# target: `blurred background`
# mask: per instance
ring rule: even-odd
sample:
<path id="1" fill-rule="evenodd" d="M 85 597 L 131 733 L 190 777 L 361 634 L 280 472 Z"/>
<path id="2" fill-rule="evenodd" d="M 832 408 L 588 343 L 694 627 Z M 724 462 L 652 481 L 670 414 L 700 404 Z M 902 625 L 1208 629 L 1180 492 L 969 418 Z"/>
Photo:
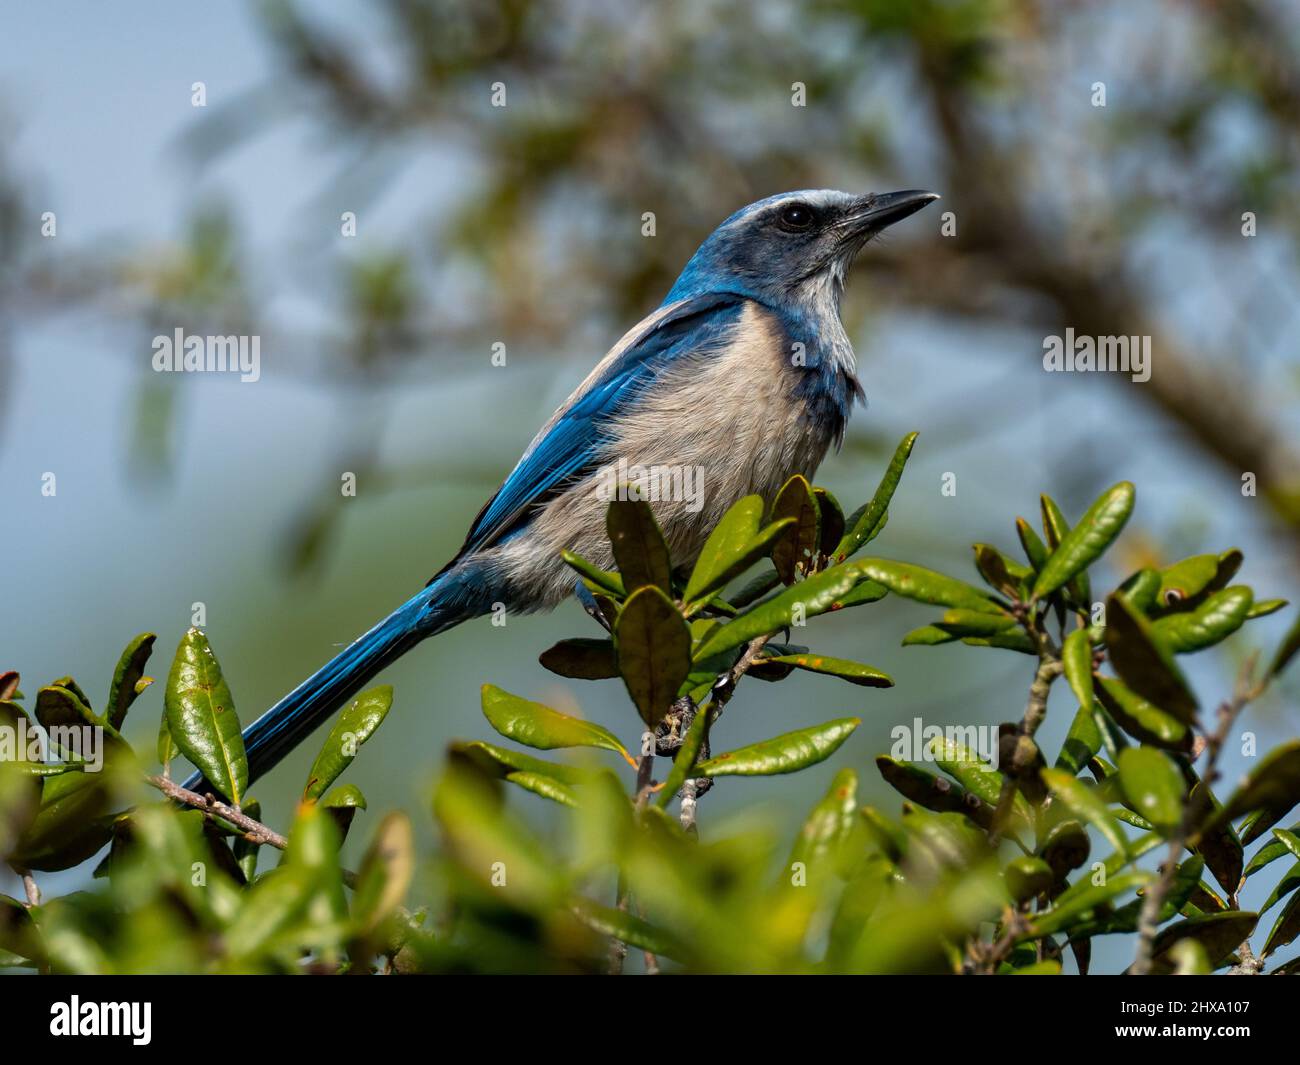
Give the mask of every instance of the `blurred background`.
<path id="1" fill-rule="evenodd" d="M 1101 488 L 1123 477 L 1138 484 L 1138 505 L 1111 573 L 1238 545 L 1247 555 L 1241 578 L 1263 597 L 1300 594 L 1300 261 L 1300 9 L 1286 3 L 847 0 L 658 3 L 391 0 L 233 4 L 143 0 L 5 6 L 0 48 L 0 485 L 5 503 L 0 668 L 20 669 L 27 692 L 69 672 L 99 700 L 121 648 L 136 631 L 160 633 L 152 674 L 161 675 L 198 602 L 246 723 L 418 587 L 457 549 L 469 522 L 541 424 L 622 331 L 657 305 L 696 244 L 739 205 L 789 188 L 935 189 L 944 201 L 865 249 L 843 307 L 869 401 L 817 478 L 851 508 L 869 496 L 899 436 L 922 432 L 876 551 L 972 578 L 971 541 L 1015 548 L 1014 515 L 1036 518 L 1039 491 L 1052 492 L 1073 520 Z M 814 623 L 814 649 L 868 662 L 896 677 L 893 690 L 854 689 L 806 673 L 778 687 L 747 682 L 713 738 L 723 748 L 852 712 L 865 722 L 832 764 L 781 782 L 726 780 L 701 802 L 701 827 L 744 810 L 791 831 L 840 763 L 862 769 L 868 801 L 898 808 L 871 765 L 896 723 L 961 724 L 1020 719 L 1032 660 L 963 647 L 899 648 L 929 611 L 894 599 Z M 633 743 L 639 725 L 619 682 L 566 683 L 535 660 L 557 637 L 596 633 L 572 603 L 549 617 L 474 622 L 424 645 L 390 669 L 395 713 L 350 774 L 376 809 L 409 808 L 432 842 L 427 789 L 449 739 L 487 736 L 478 689 L 486 681 L 602 722 Z M 261 336 L 262 379 L 151 372 L 151 339 L 175 331 Z M 1152 335 L 1152 378 L 1042 372 L 1043 337 L 1069 328 L 1081 335 Z M 1205 705 L 1223 698 L 1250 647 L 1274 645 L 1294 607 L 1188 663 Z M 255 790 L 270 823 L 284 825 L 315 749 L 309 743 Z M 1261 751 L 1298 731 L 1293 681 L 1247 711 Z M 149 751 L 162 697 L 156 688 L 137 703 L 127 733 Z M 1060 684 L 1043 735 L 1054 752 L 1075 708 Z M 50 878 L 53 892 L 89 875 L 85 869 Z M 357 497 L 340 495 L 343 473 L 356 473 Z M 507 107 L 490 106 L 494 82 L 505 85 Z M 1248 767 L 1230 750 L 1229 779 Z"/>

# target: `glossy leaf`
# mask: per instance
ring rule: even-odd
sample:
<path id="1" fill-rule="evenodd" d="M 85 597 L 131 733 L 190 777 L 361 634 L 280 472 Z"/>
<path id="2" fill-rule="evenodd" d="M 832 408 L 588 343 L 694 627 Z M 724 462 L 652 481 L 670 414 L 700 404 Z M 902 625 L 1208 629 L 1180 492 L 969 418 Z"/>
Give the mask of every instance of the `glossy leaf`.
<path id="1" fill-rule="evenodd" d="M 1173 715 L 1151 704 L 1114 678 L 1101 676 L 1097 678 L 1096 694 L 1107 712 L 1129 734 L 1140 741 L 1171 750 L 1190 751 L 1192 747 L 1192 733 L 1189 727 Z"/>
<path id="2" fill-rule="evenodd" d="M 616 564 L 624 590 L 630 593 L 647 586 L 656 587 L 667 596 L 671 596 L 671 561 L 666 543 L 648 502 L 640 499 L 616 499 L 607 507 L 606 526 Z"/>
<path id="3" fill-rule="evenodd" d="M 1207 866 L 1220 886 L 1231 895 L 1235 895 L 1242 880 L 1244 856 L 1243 847 L 1237 832 L 1230 822 L 1223 821 L 1200 833 L 1195 851 L 1203 856 Z M 1204 782 L 1197 781 L 1188 797 L 1187 806 L 1192 807 L 1200 805 Z M 1220 805 L 1211 791 L 1209 798 L 1209 820 L 1213 819 Z"/>
<path id="4" fill-rule="evenodd" d="M 516 772 L 549 776 L 565 784 L 577 784 L 586 780 L 590 775 L 589 771 L 573 766 L 545 761 L 519 751 L 501 747 L 481 741 L 473 741 L 468 743 L 452 744 L 450 749 L 453 754 L 467 759 L 478 768 L 492 776 L 503 779 L 511 773 Z"/>
<path id="5" fill-rule="evenodd" d="M 1110 661 L 1123 682 L 1134 693 L 1188 725 L 1195 723 L 1197 702 L 1168 648 L 1163 645 L 1150 622 L 1134 610 L 1123 597 L 1112 594 L 1107 601 L 1105 640 Z"/>
<path id="6" fill-rule="evenodd" d="M 615 735 L 600 725 L 562 713 L 544 705 L 511 694 L 493 685 L 485 684 L 481 691 L 481 704 L 484 715 L 497 732 L 526 746 L 546 750 L 581 746 L 616 751 L 632 765 L 636 763 Z"/>
<path id="7" fill-rule="evenodd" d="M 918 434 L 913 432 L 908 434 L 900 441 L 880 482 L 870 502 L 855 512 L 847 521 L 848 530 L 834 552 L 837 561 L 843 562 L 878 534 Z"/>
<path id="8" fill-rule="evenodd" d="M 1158 974 L 1172 969 L 1171 951 L 1174 945 L 1185 939 L 1192 938 L 1202 946 L 1212 968 L 1218 966 L 1243 942 L 1249 937 L 1258 921 L 1258 913 L 1230 911 L 1222 913 L 1184 919 L 1166 927 L 1157 933 L 1152 948 L 1153 957 L 1152 974 Z"/>
<path id="9" fill-rule="evenodd" d="M 1151 747 L 1135 747 L 1121 752 L 1119 763 L 1119 778 L 1124 794 L 1133 808 L 1166 836 L 1176 830 L 1181 822 L 1184 803 L 1185 784 L 1181 772 L 1161 750 Z"/>
<path id="10" fill-rule="evenodd" d="M 165 706 L 170 734 L 177 747 L 203 774 L 209 783 L 231 802 L 240 805 L 248 782 L 248 765 L 232 695 L 206 637 L 198 628 L 191 628 L 181 640 L 167 682 Z"/>
<path id="11" fill-rule="evenodd" d="M 619 676 L 613 641 L 607 639 L 573 638 L 559 641 L 539 656 L 539 663 L 549 671 L 568 678 L 590 680 L 607 679 Z"/>
<path id="12" fill-rule="evenodd" d="M 1259 836 L 1300 801 L 1300 740 L 1291 740 L 1281 745 L 1266 755 L 1258 767 L 1247 775 L 1245 782 L 1232 795 L 1214 820 L 1234 819 L 1253 810 L 1263 810 L 1271 818 L 1265 822 L 1255 822 L 1242 834 L 1242 843 L 1247 844 Z"/>
<path id="13" fill-rule="evenodd" d="M 1106 840 L 1120 853 L 1126 853 L 1129 848 L 1128 840 L 1114 817 L 1107 808 L 1105 803 L 1084 783 L 1062 770 L 1052 769 L 1042 769 L 1041 776 L 1048 789 L 1071 811 L 1098 829 Z"/>
<path id="14" fill-rule="evenodd" d="M 128 710 L 135 699 L 144 689 L 140 682 L 151 683 L 144 676 L 144 669 L 151 654 L 156 637 L 154 633 L 142 633 L 134 638 L 124 650 L 115 669 L 105 710 L 105 721 L 114 728 L 120 730 Z"/>
<path id="15" fill-rule="evenodd" d="M 1047 561 L 1049 554 L 1046 546 L 1031 525 L 1023 518 L 1017 517 L 1016 524 L 1017 533 L 1029 564 L 1036 573 L 1041 571 Z"/>
<path id="16" fill-rule="evenodd" d="M 805 671 L 838 677 L 856 685 L 871 687 L 892 687 L 894 682 L 888 675 L 868 665 L 841 659 L 807 653 L 797 653 L 765 657 L 759 660 L 764 663 L 788 665 Z"/>
<path id="17" fill-rule="evenodd" d="M 617 599 L 622 599 L 625 593 L 622 579 L 619 574 L 601 569 L 581 556 L 566 549 L 561 552 L 561 556 L 568 565 L 588 581 L 593 588 L 607 593 Z"/>
<path id="18" fill-rule="evenodd" d="M 715 777 L 729 775 L 771 775 L 795 772 L 825 760 L 839 748 L 860 723 L 861 718 L 842 718 L 821 725 L 797 730 L 699 762 L 692 773 L 701 777 Z"/>
<path id="19" fill-rule="evenodd" d="M 672 601 L 658 587 L 642 587 L 629 597 L 618 617 L 615 627 L 615 644 L 619 669 L 628 692 L 643 721 L 652 729 L 668 713 L 691 669 L 691 634 L 686 622 Z"/>
<path id="20" fill-rule="evenodd" d="M 1269 933 L 1262 952 L 1262 957 L 1267 957 L 1280 948 L 1293 942 L 1300 934 L 1300 894 L 1293 894 L 1279 915 Z"/>
<path id="21" fill-rule="evenodd" d="M 796 474 L 788 480 L 779 492 L 773 505 L 772 521 L 788 520 L 788 524 L 772 543 L 771 559 L 784 584 L 791 584 L 815 559 L 820 549 L 820 522 L 817 500 L 810 483 L 801 475 Z"/>
<path id="22" fill-rule="evenodd" d="M 1062 645 L 1061 657 L 1066 679 L 1081 708 L 1090 708 L 1094 702 L 1093 683 L 1093 652 L 1087 629 L 1074 629 L 1066 637 Z"/>
<path id="23" fill-rule="evenodd" d="M 1152 628 L 1160 643 L 1176 653 L 1191 653 L 1217 644 L 1240 628 L 1247 618 L 1253 603 L 1253 591 L 1247 586 L 1234 586 L 1212 594 L 1192 611 L 1168 614 L 1155 622 Z"/>
<path id="24" fill-rule="evenodd" d="M 814 487 L 814 493 L 817 501 L 820 524 L 819 541 L 819 552 L 830 559 L 833 555 L 846 530 L 846 519 L 837 498 L 824 488 Z"/>
<path id="25" fill-rule="evenodd" d="M 788 871 L 798 862 L 808 869 L 814 870 L 828 862 L 833 869 L 841 866 L 842 852 L 857 823 L 857 774 L 850 768 L 843 768 L 836 773 L 828 790 L 807 817 L 796 839 L 785 867 Z"/>
<path id="26" fill-rule="evenodd" d="M 845 598 L 868 578 L 861 562 L 854 562 L 834 567 L 796 584 L 715 629 L 695 651 L 695 661 L 701 661 L 746 643 L 758 636 L 766 635 L 790 626 L 798 613 L 807 618 L 841 607 Z"/>
<path id="27" fill-rule="evenodd" d="M 1076 713 L 1055 764 L 1055 768 L 1068 771 L 1072 775 L 1077 776 L 1102 747 L 1103 739 L 1090 702 L 1080 706 Z"/>
<path id="28" fill-rule="evenodd" d="M 577 808 L 578 802 L 576 796 L 572 789 L 552 776 L 522 771 L 516 771 L 507 774 L 504 779 L 526 790 L 560 804 Z"/>
<path id="29" fill-rule="evenodd" d="M 969 610 L 985 614 L 999 613 L 999 604 L 978 589 L 957 579 L 912 564 L 877 558 L 868 558 L 855 563 L 867 577 L 898 595 L 924 603 Z"/>
<path id="30" fill-rule="evenodd" d="M 706 600 L 769 552 L 771 543 L 787 526 L 783 523 L 773 523 L 760 528 L 766 505 L 760 496 L 750 495 L 743 498 L 729 508 L 707 538 L 686 586 L 683 599 L 693 603 Z"/>
<path id="31" fill-rule="evenodd" d="M 357 874 L 357 884 L 352 901 L 352 918 L 359 934 L 364 936 L 374 931 L 403 902 L 413 874 L 415 862 L 413 833 L 410 819 L 403 813 L 395 811 L 382 818 Z"/>
<path id="32" fill-rule="evenodd" d="M 354 760 L 359 749 L 376 731 L 388 713 L 393 699 L 393 688 L 388 685 L 381 685 L 360 694 L 338 716 L 310 770 L 303 794 L 304 799 L 313 800 L 319 798 L 334 781 Z"/>
<path id="33" fill-rule="evenodd" d="M 879 755 L 876 759 L 876 765 L 884 780 L 906 798 L 929 810 L 942 813 L 957 813 L 968 817 L 983 829 L 989 829 L 992 825 L 995 808 L 969 792 L 963 787 L 916 764 L 899 761 L 889 756 Z"/>
<path id="34" fill-rule="evenodd" d="M 1065 534 L 1059 545 L 1052 552 L 1037 578 L 1032 592 L 1034 599 L 1040 599 L 1059 589 L 1101 556 L 1121 531 L 1132 511 L 1135 493 L 1132 483 L 1122 481 L 1102 494 L 1089 508 L 1076 525 Z"/>

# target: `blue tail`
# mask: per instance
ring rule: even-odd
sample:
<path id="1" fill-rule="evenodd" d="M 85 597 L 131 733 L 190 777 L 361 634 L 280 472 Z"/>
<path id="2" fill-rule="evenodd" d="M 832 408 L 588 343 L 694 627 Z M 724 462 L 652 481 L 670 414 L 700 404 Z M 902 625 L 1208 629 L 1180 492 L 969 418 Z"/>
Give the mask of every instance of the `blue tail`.
<path id="1" fill-rule="evenodd" d="M 462 590 L 438 581 L 406 602 L 294 689 L 243 731 L 251 783 L 266 773 L 374 676 L 421 641 L 477 614 L 456 592 Z M 191 790 L 210 790 L 201 773 L 194 774 L 182 785 Z"/>

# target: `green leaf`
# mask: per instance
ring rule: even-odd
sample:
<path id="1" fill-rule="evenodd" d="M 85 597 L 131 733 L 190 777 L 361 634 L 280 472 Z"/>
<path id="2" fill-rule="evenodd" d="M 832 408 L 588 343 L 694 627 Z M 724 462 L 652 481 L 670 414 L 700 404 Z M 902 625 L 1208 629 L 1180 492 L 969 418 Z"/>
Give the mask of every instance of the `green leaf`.
<path id="1" fill-rule="evenodd" d="M 404 899 L 412 877 L 415 863 L 413 833 L 410 819 L 401 811 L 393 811 L 381 821 L 359 868 L 352 906 L 352 918 L 359 936 L 369 936 L 394 912 Z"/>
<path id="2" fill-rule="evenodd" d="M 1185 559 L 1163 570 L 1154 608 L 1157 612 L 1185 610 L 1192 608 L 1205 596 L 1225 587 L 1242 563 L 1242 553 L 1235 548 L 1220 555 L 1206 554 Z"/>
<path id="3" fill-rule="evenodd" d="M 156 744 L 156 752 L 159 763 L 165 768 L 169 767 L 170 763 L 180 752 L 171 735 L 167 716 L 165 712 L 160 716 L 160 721 Z"/>
<path id="4" fill-rule="evenodd" d="M 1090 708 L 1094 703 L 1093 680 L 1093 653 L 1087 629 L 1074 629 L 1066 637 L 1062 646 L 1062 659 L 1065 677 L 1081 708 Z"/>
<path id="5" fill-rule="evenodd" d="M 567 549 L 561 551 L 561 557 L 568 565 L 582 576 L 597 590 L 602 590 L 617 599 L 622 599 L 625 593 L 622 578 L 619 574 L 601 569 L 581 556 Z"/>
<path id="6" fill-rule="evenodd" d="M 606 526 L 616 565 L 626 592 L 633 592 L 645 586 L 656 587 L 667 596 L 672 595 L 671 576 L 672 567 L 667 546 L 649 503 L 639 499 L 617 499 L 609 504 L 606 516 Z"/>
<path id="7" fill-rule="evenodd" d="M 83 726 L 98 727 L 103 723 L 76 693 L 64 687 L 52 685 L 38 690 L 35 707 L 35 717 L 42 727 L 49 730 L 63 726 L 79 727 Z"/>
<path id="8" fill-rule="evenodd" d="M 1017 517 L 1016 522 L 1017 533 L 1026 556 L 1031 566 L 1036 573 L 1041 572 L 1048 559 L 1049 552 L 1039 536 L 1029 523 L 1021 517 Z"/>
<path id="9" fill-rule="evenodd" d="M 1300 894 L 1293 894 L 1287 904 L 1279 915 L 1270 931 L 1262 952 L 1262 957 L 1267 957 L 1280 948 L 1293 942 L 1300 933 Z"/>
<path id="10" fill-rule="evenodd" d="M 1121 679 L 1131 691 L 1188 725 L 1195 724 L 1197 703 L 1181 671 L 1167 648 L 1161 643 L 1150 622 L 1134 610 L 1123 597 L 1113 594 L 1107 600 L 1105 639 L 1110 660 Z"/>
<path id="11" fill-rule="evenodd" d="M 1280 901 L 1300 887 L 1300 861 L 1296 861 L 1278 882 L 1259 910 L 1260 915 L 1265 913 Z"/>
<path id="12" fill-rule="evenodd" d="M 907 799 L 929 810 L 942 813 L 956 813 L 968 817 L 986 831 L 992 826 L 995 809 L 959 785 L 915 764 L 896 760 L 886 755 L 878 755 L 875 761 L 883 779 Z"/>
<path id="13" fill-rule="evenodd" d="M 1182 774 L 1166 754 L 1154 747 L 1137 747 L 1124 750 L 1119 758 L 1119 778 L 1122 789 L 1132 807 L 1166 837 L 1176 830 L 1181 822 L 1185 788 Z"/>
<path id="14" fill-rule="evenodd" d="M 203 774 L 209 783 L 231 802 L 240 805 L 248 782 L 248 765 L 233 698 L 206 636 L 198 628 L 191 628 L 181 639 L 167 682 L 165 705 L 169 731 L 177 747 Z"/>
<path id="15" fill-rule="evenodd" d="M 826 866 L 834 870 L 843 870 L 846 857 L 845 848 L 857 824 L 857 774 L 850 768 L 842 768 L 835 774 L 830 787 L 808 815 L 795 841 L 786 866 L 788 872 L 797 863 L 802 863 L 805 869 L 814 870 Z"/>
<path id="16" fill-rule="evenodd" d="M 915 442 L 918 432 L 908 433 L 900 442 L 871 501 L 852 515 L 848 521 L 848 530 L 834 551 L 837 562 L 843 562 L 878 534 L 879 528 L 884 520 L 889 506 Z"/>
<path id="17" fill-rule="evenodd" d="M 259 851 L 261 844 L 251 841 L 242 834 L 235 837 L 232 842 L 233 854 L 246 883 L 251 883 L 255 879 Z M 256 799 L 247 799 L 241 809 L 251 819 L 261 821 L 262 815 L 260 804 Z"/>
<path id="18" fill-rule="evenodd" d="M 1039 773 L 1047 787 L 1071 811 L 1098 829 L 1106 839 L 1118 852 L 1128 853 L 1129 843 L 1119 824 L 1098 795 L 1082 782 L 1065 771 L 1046 768 Z"/>
<path id="19" fill-rule="evenodd" d="M 1103 746 L 1103 738 L 1090 702 L 1079 707 L 1072 722 L 1055 764 L 1055 768 L 1067 771 L 1076 777 Z M 1089 674 L 1089 689 L 1091 689 L 1091 674 Z"/>
<path id="20" fill-rule="evenodd" d="M 670 771 L 658 795 L 657 803 L 661 808 L 666 807 L 677 794 L 692 772 L 707 735 L 712 710 L 708 706 L 698 709 L 687 730 L 676 754 Z"/>
<path id="21" fill-rule="evenodd" d="M 1103 493 L 1089 508 L 1077 524 L 1067 533 L 1049 557 L 1038 576 L 1033 589 L 1033 599 L 1040 599 L 1057 590 L 1083 571 L 1104 553 L 1125 525 L 1133 507 L 1135 491 L 1131 482 L 1120 482 Z"/>
<path id="22" fill-rule="evenodd" d="M 1290 853 L 1286 845 L 1279 839 L 1275 838 L 1257 851 L 1246 866 L 1243 877 L 1247 879 L 1278 859 Z M 1285 831 L 1295 834 L 1300 833 L 1300 822 Z"/>
<path id="23" fill-rule="evenodd" d="M 888 675 L 868 665 L 841 659 L 806 653 L 797 653 L 760 658 L 761 663 L 788 664 L 797 669 L 838 677 L 856 685 L 872 687 L 892 687 L 894 682 Z"/>
<path id="24" fill-rule="evenodd" d="M 1070 871 L 1083 865 L 1090 853 L 1091 843 L 1087 833 L 1080 822 L 1072 820 L 1058 822 L 1048 830 L 1039 851 L 1040 856 L 1051 866 L 1058 880 L 1063 881 Z"/>
<path id="25" fill-rule="evenodd" d="M 1157 603 L 1161 582 L 1161 573 L 1153 568 L 1143 568 L 1127 578 L 1117 591 L 1138 613 L 1148 614 Z"/>
<path id="26" fill-rule="evenodd" d="M 814 491 L 817 502 L 820 522 L 819 545 L 820 554 L 829 558 L 833 557 L 834 553 L 846 530 L 845 516 L 837 499 L 826 489 L 815 486 Z"/>
<path id="27" fill-rule="evenodd" d="M 1279 746 L 1269 753 L 1255 770 L 1248 774 L 1245 781 L 1212 820 L 1211 824 L 1236 818 L 1254 810 L 1265 811 L 1266 821 L 1253 823 L 1242 835 L 1242 844 L 1249 844 L 1300 801 L 1300 740 L 1291 740 Z"/>
<path id="28" fill-rule="evenodd" d="M 583 746 L 609 750 L 621 754 L 631 765 L 636 763 L 614 734 L 600 725 L 561 713 L 542 704 L 525 700 L 490 684 L 484 684 L 481 693 L 482 710 L 486 718 L 497 732 L 527 746 L 544 750 Z"/>
<path id="29" fill-rule="evenodd" d="M 1049 552 L 1054 552 L 1062 543 L 1070 531 L 1070 526 L 1060 508 L 1050 496 L 1043 494 L 1040 498 L 1040 508 L 1043 527 Z M 1076 604 L 1091 604 L 1090 580 L 1085 570 L 1066 582 L 1066 589 Z"/>
<path id="30" fill-rule="evenodd" d="M 617 660 L 627 690 L 646 726 L 653 728 L 669 711 L 691 669 L 691 634 L 686 622 L 670 598 L 655 586 L 640 588 L 629 597 L 618 617 L 614 631 Z"/>
<path id="31" fill-rule="evenodd" d="M 838 749 L 860 723 L 861 718 L 842 718 L 817 726 L 797 730 L 717 756 L 697 764 L 692 773 L 701 777 L 715 777 L 727 775 L 771 775 L 795 772 L 825 760 Z"/>
<path id="32" fill-rule="evenodd" d="M 1212 968 L 1216 968 L 1251 935 L 1258 920 L 1258 913 L 1229 911 L 1185 919 L 1162 929 L 1156 936 L 1152 946 L 1153 960 L 1151 971 L 1153 975 L 1166 973 L 1173 967 L 1172 950 L 1176 943 L 1192 938 L 1202 946 Z"/>
<path id="33" fill-rule="evenodd" d="M 926 625 L 911 631 L 905 635 L 902 641 L 902 646 L 934 646 L 958 641 L 959 636 L 947 630 L 936 625 Z"/>
<path id="34" fill-rule="evenodd" d="M 362 693 L 338 716 L 310 770 L 303 794 L 305 800 L 317 800 L 333 782 L 354 760 L 360 746 L 364 744 L 382 723 L 392 704 L 393 690 L 390 685 L 382 685 Z"/>
<path id="35" fill-rule="evenodd" d="M 984 762 L 975 752 L 963 745 L 945 737 L 937 736 L 928 745 L 929 751 L 938 766 L 986 804 L 995 809 L 998 805 L 1006 778 L 1001 772 Z M 1020 823 L 1026 826 L 1033 824 L 1033 814 L 1025 798 L 1017 791 L 1014 797 L 1012 810 Z"/>
<path id="36" fill-rule="evenodd" d="M 1166 749 L 1186 752 L 1192 749 L 1192 731 L 1186 724 L 1141 697 L 1115 678 L 1099 676 L 1096 692 L 1107 713 L 1126 731 L 1139 741 Z"/>
<path id="37" fill-rule="evenodd" d="M 861 563 L 848 563 L 815 575 L 762 602 L 729 622 L 714 629 L 695 651 L 694 659 L 698 662 L 749 642 L 756 637 L 773 633 L 792 625 L 798 614 L 804 619 L 843 607 L 847 598 L 867 577 Z"/>
<path id="38" fill-rule="evenodd" d="M 689 579 L 683 597 L 690 603 L 704 602 L 767 553 L 772 542 L 787 525 L 774 523 L 759 531 L 766 504 L 759 495 L 751 495 L 742 498 L 730 507 L 707 538 Z"/>
<path id="39" fill-rule="evenodd" d="M 1013 901 L 1022 902 L 1033 899 L 1049 890 L 1055 882 L 1055 876 L 1052 869 L 1047 862 L 1038 857 L 1022 855 L 1011 860 L 1002 872 Z"/>
<path id="40" fill-rule="evenodd" d="M 1289 601 L 1284 599 L 1276 598 L 1256 602 L 1251 606 L 1246 615 L 1248 620 L 1252 620 L 1270 615 L 1279 611 L 1289 605 Z"/>
<path id="41" fill-rule="evenodd" d="M 801 571 L 806 571 L 816 559 L 820 546 L 820 520 L 817 501 L 811 485 L 802 475 L 796 474 L 790 478 L 780 490 L 773 505 L 772 518 L 774 522 L 789 519 L 789 523 L 772 544 L 771 559 L 783 582 L 791 585 Z"/>
<path id="42" fill-rule="evenodd" d="M 734 608 L 741 609 L 757 601 L 781 584 L 780 578 L 774 569 L 769 568 L 748 581 L 735 593 L 729 597 L 729 601 Z M 765 532 L 773 530 L 775 526 L 769 526 Z"/>
<path id="43" fill-rule="evenodd" d="M 575 911 L 580 921 L 595 931 L 639 949 L 651 952 L 658 956 L 676 959 L 684 957 L 687 953 L 680 940 L 670 932 L 652 925 L 640 918 L 627 912 L 600 905 L 583 898 L 576 901 Z"/>
<path id="44" fill-rule="evenodd" d="M 991 587 L 1013 599 L 1020 599 L 1033 574 L 1031 569 L 1015 562 L 990 545 L 976 542 L 973 546 L 976 567 L 987 584 Z"/>
<path id="45" fill-rule="evenodd" d="M 130 706 L 143 689 L 140 684 L 144 677 L 144 669 L 151 654 L 156 637 L 154 633 L 142 633 L 134 638 L 124 650 L 115 669 L 105 712 L 106 722 L 115 729 L 120 729 Z"/>
<path id="46" fill-rule="evenodd" d="M 1282 673 L 1300 648 L 1300 616 L 1298 616 L 1289 629 L 1275 653 L 1268 670 L 1268 677 L 1276 677 Z"/>
<path id="47" fill-rule="evenodd" d="M 314 896 L 315 878 L 311 870 L 302 867 L 286 865 L 271 871 L 259 879 L 248 891 L 239 912 L 224 933 L 223 942 L 227 955 L 233 959 L 245 959 L 257 957 L 272 939 L 304 916 Z"/>
<path id="48" fill-rule="evenodd" d="M 465 758 L 490 776 L 505 779 L 510 773 L 521 772 L 537 776 L 549 776 L 565 784 L 576 784 L 584 782 L 589 776 L 589 772 L 578 767 L 544 761 L 522 752 L 479 741 L 450 745 L 451 754 Z"/>
<path id="49" fill-rule="evenodd" d="M 560 804 L 576 808 L 578 803 L 576 796 L 570 787 L 551 776 L 523 771 L 516 771 L 507 774 L 504 779 L 524 789 Z"/>
<path id="50" fill-rule="evenodd" d="M 1018 937 L 1018 941 L 1023 942 L 1065 931 L 1094 911 L 1116 898 L 1150 882 L 1154 877 L 1146 871 L 1137 871 L 1111 877 L 1102 885 L 1094 885 L 1085 879 L 1079 882 L 1087 885 L 1080 890 L 1060 897 L 1052 909 L 1032 917 L 1030 928 Z"/>
<path id="51" fill-rule="evenodd" d="M 1216 644 L 1239 629 L 1248 617 L 1253 601 L 1253 592 L 1249 587 L 1238 585 L 1212 594 L 1192 611 L 1168 614 L 1154 622 L 1152 629 L 1159 642 L 1176 653 L 1191 653 Z"/>
<path id="52" fill-rule="evenodd" d="M 941 620 L 936 623 L 936 627 L 955 636 L 991 638 L 1014 632 L 1019 629 L 1019 624 L 1015 618 L 1006 614 L 993 614 L 967 609 L 950 609 L 945 611 Z"/>
<path id="53" fill-rule="evenodd" d="M 609 639 L 573 638 L 559 641 L 539 656 L 539 663 L 549 671 L 568 678 L 590 680 L 608 679 L 619 676 L 616 656 L 613 642 Z"/>
<path id="54" fill-rule="evenodd" d="M 957 579 L 912 564 L 877 558 L 868 558 L 854 564 L 868 577 L 898 595 L 924 603 L 964 609 L 986 614 L 999 612 L 999 604 L 979 590 Z"/>
<path id="55" fill-rule="evenodd" d="M 1242 881 L 1244 856 L 1242 844 L 1238 835 L 1230 822 L 1222 822 L 1217 825 L 1201 832 L 1194 851 L 1204 857 L 1207 866 L 1217 881 L 1228 894 L 1235 895 Z M 1187 800 L 1188 806 L 1199 806 L 1205 782 L 1197 780 Z M 1208 809 L 1212 818 L 1221 805 L 1211 791 L 1208 797 L 1209 801 Z"/>

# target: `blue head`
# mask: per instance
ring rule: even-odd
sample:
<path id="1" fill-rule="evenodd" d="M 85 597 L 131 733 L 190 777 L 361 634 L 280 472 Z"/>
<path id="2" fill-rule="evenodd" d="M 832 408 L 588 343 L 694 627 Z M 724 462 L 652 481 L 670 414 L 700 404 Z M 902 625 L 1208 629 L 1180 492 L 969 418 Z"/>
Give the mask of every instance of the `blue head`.
<path id="1" fill-rule="evenodd" d="M 664 302 L 715 292 L 732 292 L 777 308 L 799 306 L 836 310 L 847 272 L 860 248 L 884 228 L 905 218 L 939 197 L 935 194 L 916 190 L 859 196 L 832 190 L 808 190 L 775 195 L 751 204 L 732 215 L 708 237 L 688 263 Z"/>

